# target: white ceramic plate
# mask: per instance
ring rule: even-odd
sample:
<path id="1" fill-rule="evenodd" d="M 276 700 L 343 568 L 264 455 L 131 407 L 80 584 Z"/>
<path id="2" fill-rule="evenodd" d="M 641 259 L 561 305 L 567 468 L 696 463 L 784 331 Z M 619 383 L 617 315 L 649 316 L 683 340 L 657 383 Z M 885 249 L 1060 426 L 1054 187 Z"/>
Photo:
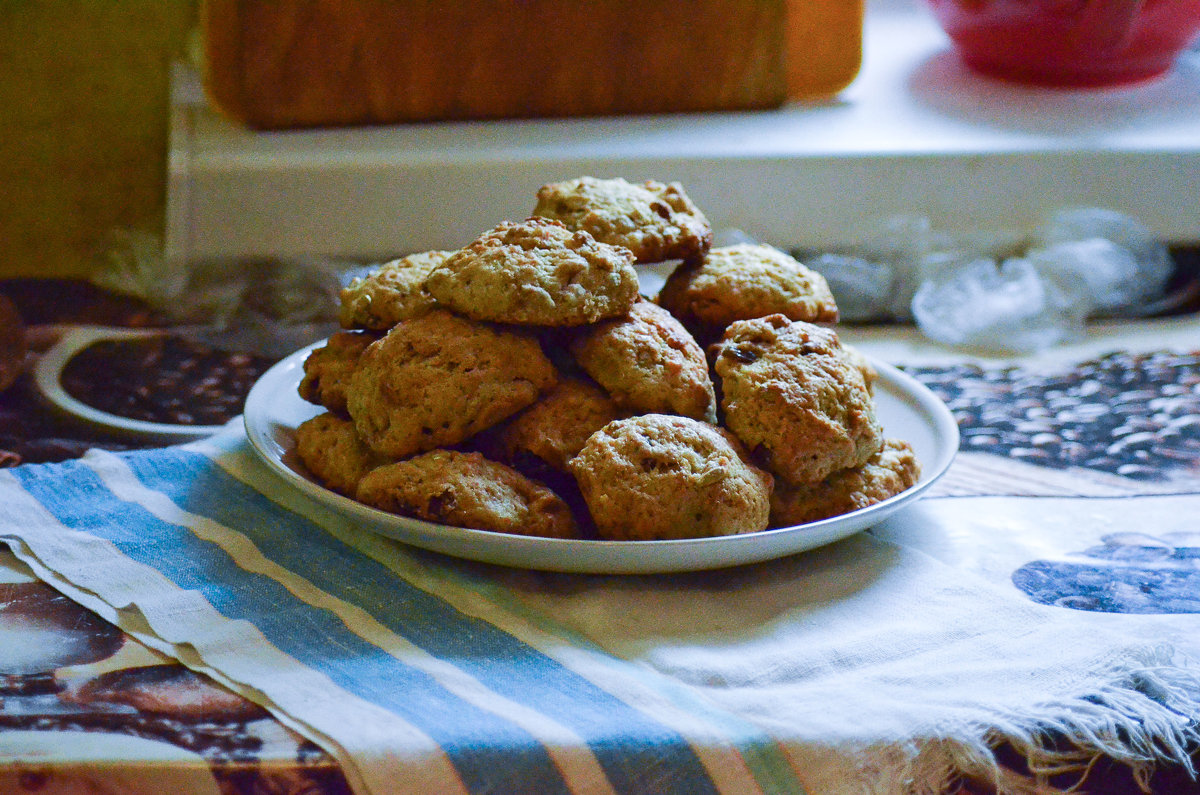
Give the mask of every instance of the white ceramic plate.
<path id="1" fill-rule="evenodd" d="M 873 362 L 880 372 L 876 385 L 877 412 L 888 437 L 910 441 L 923 470 L 917 485 L 888 500 L 851 513 L 813 523 L 741 535 L 666 541 L 611 541 L 538 538 L 440 525 L 379 511 L 325 489 L 312 480 L 294 455 L 294 431 L 299 424 L 324 410 L 301 399 L 297 390 L 304 360 L 315 345 L 292 354 L 267 371 L 251 390 L 245 405 L 245 424 L 251 445 L 268 466 L 308 496 L 343 513 L 360 527 L 419 547 L 467 559 L 515 567 L 581 573 L 664 573 L 719 568 L 773 559 L 825 545 L 865 529 L 916 499 L 944 473 L 957 451 L 959 437 L 956 424 L 948 408 L 925 386 L 890 365 Z"/>
<path id="2" fill-rule="evenodd" d="M 168 443 L 185 441 L 205 437 L 222 429 L 224 425 L 185 425 L 158 423 L 129 418 L 99 410 L 71 396 L 62 386 L 61 379 L 65 367 L 73 357 L 94 343 L 109 340 L 115 341 L 144 338 L 164 334 L 163 330 L 122 328 L 98 326 L 79 326 L 68 329 L 58 340 L 36 363 L 33 373 L 35 386 L 42 397 L 60 411 L 106 431 L 120 435 L 163 441 Z"/>

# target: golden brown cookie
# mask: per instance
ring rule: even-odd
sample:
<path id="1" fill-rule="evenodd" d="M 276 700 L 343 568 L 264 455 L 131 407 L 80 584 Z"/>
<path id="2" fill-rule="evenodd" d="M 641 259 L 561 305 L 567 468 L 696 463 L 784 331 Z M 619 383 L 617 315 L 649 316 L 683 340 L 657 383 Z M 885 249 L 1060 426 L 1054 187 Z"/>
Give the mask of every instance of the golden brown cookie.
<path id="1" fill-rule="evenodd" d="M 648 414 L 614 421 L 592 435 L 569 466 L 579 485 L 601 537 L 612 540 L 646 540 L 703 537 L 755 532 L 767 528 L 772 477 L 745 461 L 736 441 L 716 426 L 676 415 Z"/>
<path id="2" fill-rule="evenodd" d="M 455 445 L 531 404 L 556 383 L 557 373 L 533 337 L 460 317 L 440 308 L 395 325 L 383 338 L 365 349 L 351 378 L 347 395 L 347 408 L 362 438 L 376 452 L 396 459 L 438 447 Z"/>
<path id="3" fill-rule="evenodd" d="M 587 232 L 572 231 L 556 221 L 532 217 L 521 223 L 504 222 L 446 259 L 428 275 L 424 287 L 437 302 L 473 319 L 513 324 L 545 326 L 577 326 L 624 314 L 639 296 L 638 279 L 629 250 L 595 241 Z"/>
<path id="4" fill-rule="evenodd" d="M 649 180 L 637 186 L 621 178 L 601 179 L 585 176 L 577 179 L 544 185 L 538 192 L 533 215 L 556 219 L 571 229 L 585 231 L 598 240 L 630 249 L 640 264 L 699 257 L 709 250 L 713 234 L 709 222 L 676 181 L 668 184 Z"/>
<path id="5" fill-rule="evenodd" d="M 435 304 L 434 300 L 423 288 L 424 281 L 430 272 L 453 252 L 436 250 L 409 255 L 382 264 L 364 277 L 356 278 L 340 292 L 339 322 L 343 328 L 385 331 L 401 321 L 427 311 Z"/>
<path id="6" fill-rule="evenodd" d="M 297 427 L 295 436 L 296 454 L 311 474 L 325 487 L 350 497 L 354 496 L 360 479 L 373 468 L 391 461 L 375 453 L 361 440 L 352 421 L 327 411 L 307 420 Z"/>
<path id="7" fill-rule="evenodd" d="M 855 347 L 843 342 L 842 347 L 851 360 L 860 371 L 862 375 L 868 391 L 874 394 L 874 386 L 879 376 L 878 371 L 868 358 L 860 351 Z"/>
<path id="8" fill-rule="evenodd" d="M 379 337 L 375 334 L 357 331 L 345 331 L 332 334 L 325 344 L 312 350 L 302 363 L 303 375 L 298 387 L 301 398 L 340 414 L 346 414 L 346 392 L 351 375 L 363 351 Z"/>
<path id="9" fill-rule="evenodd" d="M 679 321 L 664 309 L 649 301 L 643 299 L 633 306 L 627 317 L 602 322 L 586 329 L 569 343 L 569 350 L 579 365 L 609 393 L 617 404 L 623 408 L 644 413 L 671 413 L 709 422 L 716 422 L 716 399 L 704 351 Z"/>
<path id="10" fill-rule="evenodd" d="M 872 398 L 857 364 L 843 351 L 835 331 L 778 314 L 752 320 L 737 321 L 728 327 L 722 341 L 715 346 L 714 368 L 721 381 L 725 425 L 747 446 L 755 460 L 778 477 L 794 485 L 819 482 L 836 471 L 860 466 L 879 450 L 883 441 Z"/>
<path id="11" fill-rule="evenodd" d="M 767 245 L 744 244 L 712 249 L 703 260 L 682 265 L 670 274 L 657 298 L 658 303 L 702 336 L 718 334 L 733 321 L 782 314 L 790 319 L 819 323 L 835 323 L 838 319 L 838 310 L 834 298 L 824 277 L 778 249 Z"/>
<path id="12" fill-rule="evenodd" d="M 489 460 L 479 453 L 438 449 L 375 469 L 360 481 L 357 494 L 359 501 L 382 510 L 440 524 L 524 535 L 558 538 L 575 538 L 579 533 L 568 506 L 553 492 L 501 463 Z"/>
<path id="13" fill-rule="evenodd" d="M 916 484 L 919 478 L 920 468 L 912 449 L 907 442 L 890 439 L 884 441 L 882 448 L 863 465 L 835 473 L 815 484 L 791 486 L 778 480 L 771 496 L 771 526 L 776 527 L 800 524 L 842 515 L 883 501 L 904 491 Z"/>
<path id="14" fill-rule="evenodd" d="M 537 402 L 519 414 L 503 428 L 499 435 L 501 449 L 508 460 L 516 460 L 523 452 L 535 456 L 558 470 L 566 471 L 568 461 L 578 453 L 590 435 L 623 414 L 609 396 L 593 383 L 579 378 L 564 378 Z"/>

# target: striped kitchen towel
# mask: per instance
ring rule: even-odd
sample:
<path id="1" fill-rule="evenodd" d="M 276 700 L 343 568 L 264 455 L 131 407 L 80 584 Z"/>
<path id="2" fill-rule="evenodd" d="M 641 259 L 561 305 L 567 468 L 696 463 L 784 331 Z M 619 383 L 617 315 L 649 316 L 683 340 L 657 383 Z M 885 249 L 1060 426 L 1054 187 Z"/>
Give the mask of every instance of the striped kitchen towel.
<path id="1" fill-rule="evenodd" d="M 904 541 L 952 521 L 959 536 L 970 533 L 971 511 L 942 512 L 954 499 L 926 499 L 898 514 L 884 527 L 802 555 L 728 570 L 656 576 L 599 576 L 522 571 L 452 559 L 371 534 L 277 478 L 251 451 L 238 423 L 213 438 L 181 446 L 117 454 L 94 450 L 78 461 L 0 471 L 0 538 L 44 580 L 144 642 L 254 700 L 335 755 L 360 793 L 743 793 L 937 792 L 956 771 L 999 777 L 990 746 L 1007 739 L 1043 765 L 1084 761 L 1097 751 L 1134 764 L 1185 758 L 1200 709 L 1200 690 L 1192 664 L 1195 616 L 1137 623 L 1040 604 Z M 1068 739 L 1055 751 L 1040 748 L 1049 730 Z"/>

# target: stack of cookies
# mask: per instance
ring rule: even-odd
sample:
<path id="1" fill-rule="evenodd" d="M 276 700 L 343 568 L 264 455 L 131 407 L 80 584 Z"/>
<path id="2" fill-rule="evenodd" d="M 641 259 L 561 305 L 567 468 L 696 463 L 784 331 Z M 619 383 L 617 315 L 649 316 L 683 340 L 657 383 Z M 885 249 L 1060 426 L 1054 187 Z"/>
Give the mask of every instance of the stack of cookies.
<path id="1" fill-rule="evenodd" d="M 379 509 L 441 524 L 544 537 L 625 540 L 677 539 L 748 533 L 836 516 L 891 497 L 916 483 L 919 467 L 907 442 L 885 438 L 875 413 L 871 364 L 837 339 L 837 306 L 822 276 L 775 248 L 754 244 L 712 249 L 712 226 L 679 185 L 584 177 L 541 187 L 530 218 L 498 225 L 458 251 L 427 251 L 386 263 L 342 290 L 340 331 L 306 357 L 299 395 L 326 410 L 297 428 L 296 453 L 312 476 L 328 488 Z M 673 261 L 679 263 L 653 301 L 639 292 L 639 266 Z"/>

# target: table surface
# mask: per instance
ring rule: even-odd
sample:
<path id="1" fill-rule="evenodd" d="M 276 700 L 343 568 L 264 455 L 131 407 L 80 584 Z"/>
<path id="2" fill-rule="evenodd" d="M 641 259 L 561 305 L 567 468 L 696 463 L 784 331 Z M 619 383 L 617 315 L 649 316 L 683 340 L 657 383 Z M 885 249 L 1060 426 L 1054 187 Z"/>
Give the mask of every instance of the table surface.
<path id="1" fill-rule="evenodd" d="M 34 791 L 49 781 L 84 792 L 89 784 L 121 782 L 125 792 L 160 791 L 164 781 L 176 781 L 181 791 L 236 793 L 349 792 L 349 787 L 334 759 L 250 702 L 144 646 L 41 583 L 10 554 L 0 552 L 0 752 L 40 761 L 0 767 L 0 790 Z M 935 390 L 955 411 L 964 439 L 963 453 L 939 488 L 944 493 L 971 494 L 975 483 L 1005 478 L 1018 490 L 1094 490 L 1098 493 L 1133 493 L 1178 488 L 1179 480 L 1162 481 L 1162 472 L 1187 473 L 1193 491 L 1200 457 L 1200 361 L 1200 341 L 1188 352 L 1166 353 L 1155 349 L 1165 327 L 1187 336 L 1196 307 L 1188 305 L 1166 327 L 1137 325 L 1139 352 L 1119 350 L 1126 337 L 1117 323 L 1096 330 L 1094 353 L 1084 364 L 1094 381 L 1117 391 L 1100 400 L 1119 401 L 1133 392 L 1173 387 L 1180 405 L 1174 416 L 1191 418 L 1187 433 L 1157 447 L 1158 460 L 1136 453 L 1102 455 L 1120 432 L 1105 425 L 1092 443 L 1098 451 L 1082 465 L 1060 445 L 1032 440 L 1021 432 L 1010 409 L 1045 397 L 1053 378 L 1030 390 L 1030 371 L 1009 363 L 959 365 L 911 363 L 906 369 Z M 0 397 L 0 455 L 6 465 L 67 460 L 94 446 L 117 450 L 140 446 L 136 441 L 112 437 L 52 413 L 33 395 L 27 375 Z M 142 306 L 77 282 L 0 282 L 0 293 L 11 299 L 33 330 L 54 330 L 63 324 L 156 325 L 157 318 Z M 913 331 L 877 327 L 847 330 L 847 335 L 876 354 L 912 354 Z M 1127 770 L 1100 762 L 1090 781 L 1090 792 L 1131 793 L 1138 791 Z M 1155 792 L 1200 792 L 1200 786 L 1178 769 L 1165 768 L 1153 777 Z M 1002 760 L 1019 770 L 1021 758 L 1011 749 L 1001 749 Z M 1162 428 L 1146 427 L 1138 430 L 1167 440 Z"/>

